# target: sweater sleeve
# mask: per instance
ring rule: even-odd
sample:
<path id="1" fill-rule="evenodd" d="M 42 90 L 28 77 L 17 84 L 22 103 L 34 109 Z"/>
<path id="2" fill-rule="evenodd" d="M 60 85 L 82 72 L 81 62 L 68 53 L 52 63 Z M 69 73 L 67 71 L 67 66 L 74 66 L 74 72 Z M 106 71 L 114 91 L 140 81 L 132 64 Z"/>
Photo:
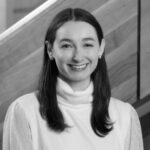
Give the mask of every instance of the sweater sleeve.
<path id="1" fill-rule="evenodd" d="M 3 134 L 3 150 L 32 150 L 31 136 L 30 127 L 26 116 L 22 108 L 19 104 L 15 103 L 13 103 L 9 108 L 6 115 L 4 123 Z"/>
<path id="2" fill-rule="evenodd" d="M 143 141 L 142 136 L 141 127 L 138 115 L 135 109 L 131 106 L 130 112 L 131 114 L 131 120 L 127 136 L 126 137 L 125 146 L 125 150 L 143 150 Z"/>

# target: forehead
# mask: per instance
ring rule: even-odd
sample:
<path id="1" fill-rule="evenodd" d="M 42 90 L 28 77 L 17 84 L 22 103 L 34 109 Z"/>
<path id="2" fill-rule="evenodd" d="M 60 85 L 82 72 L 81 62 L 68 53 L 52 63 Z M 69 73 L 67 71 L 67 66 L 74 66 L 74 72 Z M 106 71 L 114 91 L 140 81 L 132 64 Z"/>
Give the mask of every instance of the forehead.
<path id="1" fill-rule="evenodd" d="M 86 22 L 82 21 L 68 21 L 68 22 L 64 24 L 57 30 L 56 35 L 56 39 L 70 38 L 73 39 L 80 39 L 90 37 L 96 39 L 97 39 L 97 36 L 95 28 L 90 24 Z"/>

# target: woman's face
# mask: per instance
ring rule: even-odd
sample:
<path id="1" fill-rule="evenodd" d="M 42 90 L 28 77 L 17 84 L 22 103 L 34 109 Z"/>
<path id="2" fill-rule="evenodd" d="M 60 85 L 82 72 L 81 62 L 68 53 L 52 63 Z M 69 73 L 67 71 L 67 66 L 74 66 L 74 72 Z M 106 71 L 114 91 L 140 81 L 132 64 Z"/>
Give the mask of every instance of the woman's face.
<path id="1" fill-rule="evenodd" d="M 74 90 L 80 90 L 84 89 L 88 86 L 90 81 L 90 77 L 92 73 L 95 69 L 97 65 L 98 61 L 98 54 L 101 53 L 100 47 L 97 35 L 95 30 L 93 26 L 86 22 L 80 21 L 69 21 L 63 25 L 57 30 L 56 34 L 56 38 L 53 45 L 52 50 L 52 54 L 54 58 L 59 71 L 59 77 L 66 81 Z"/>

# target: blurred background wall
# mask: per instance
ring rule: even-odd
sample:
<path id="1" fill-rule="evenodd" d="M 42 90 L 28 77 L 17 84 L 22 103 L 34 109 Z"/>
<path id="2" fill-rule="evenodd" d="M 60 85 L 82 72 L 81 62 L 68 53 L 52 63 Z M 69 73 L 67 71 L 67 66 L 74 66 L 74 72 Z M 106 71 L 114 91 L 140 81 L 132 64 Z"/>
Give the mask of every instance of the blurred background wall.
<path id="1" fill-rule="evenodd" d="M 42 58 L 42 45 L 45 32 L 52 16 L 61 9 L 69 6 L 80 7 L 84 8 L 92 12 L 102 24 L 106 38 L 107 45 L 106 50 L 106 57 L 108 64 L 109 73 L 111 80 L 112 92 L 113 96 L 133 104 L 137 108 L 142 107 L 140 114 L 140 118 L 142 126 L 144 140 L 145 150 L 150 150 L 150 109 L 149 105 L 150 97 L 150 16 L 149 18 L 150 10 L 150 0 L 94 0 L 91 2 L 88 0 L 75 1 L 77 0 L 58 0 L 58 2 L 33 18 L 29 23 L 25 24 L 20 28 L 4 38 L 0 41 L 0 146 L 2 142 L 2 130 L 4 117 L 9 104 L 18 97 L 28 92 L 30 92 L 36 89 L 37 81 Z M 46 1 L 47 0 L 0 0 L 0 33 L 1 33 L 24 17 Z M 137 100 L 137 55 L 138 43 L 137 38 L 138 32 L 138 2 L 141 2 L 140 9 L 141 7 L 141 27 L 140 36 L 141 44 L 140 79 L 140 98 Z"/>
<path id="2" fill-rule="evenodd" d="M 6 0 L 1 0 L 0 3 L 0 33 L 5 30 L 7 26 L 6 23 L 7 14 L 6 13 Z"/>

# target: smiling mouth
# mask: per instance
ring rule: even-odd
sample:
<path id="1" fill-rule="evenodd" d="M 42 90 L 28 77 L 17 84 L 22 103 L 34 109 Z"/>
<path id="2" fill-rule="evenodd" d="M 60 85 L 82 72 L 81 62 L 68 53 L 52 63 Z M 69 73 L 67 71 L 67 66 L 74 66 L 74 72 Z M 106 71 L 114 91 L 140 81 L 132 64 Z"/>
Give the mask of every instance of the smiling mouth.
<path id="1" fill-rule="evenodd" d="M 84 64 L 80 65 L 69 65 L 72 70 L 79 71 L 85 70 L 88 64 Z"/>

